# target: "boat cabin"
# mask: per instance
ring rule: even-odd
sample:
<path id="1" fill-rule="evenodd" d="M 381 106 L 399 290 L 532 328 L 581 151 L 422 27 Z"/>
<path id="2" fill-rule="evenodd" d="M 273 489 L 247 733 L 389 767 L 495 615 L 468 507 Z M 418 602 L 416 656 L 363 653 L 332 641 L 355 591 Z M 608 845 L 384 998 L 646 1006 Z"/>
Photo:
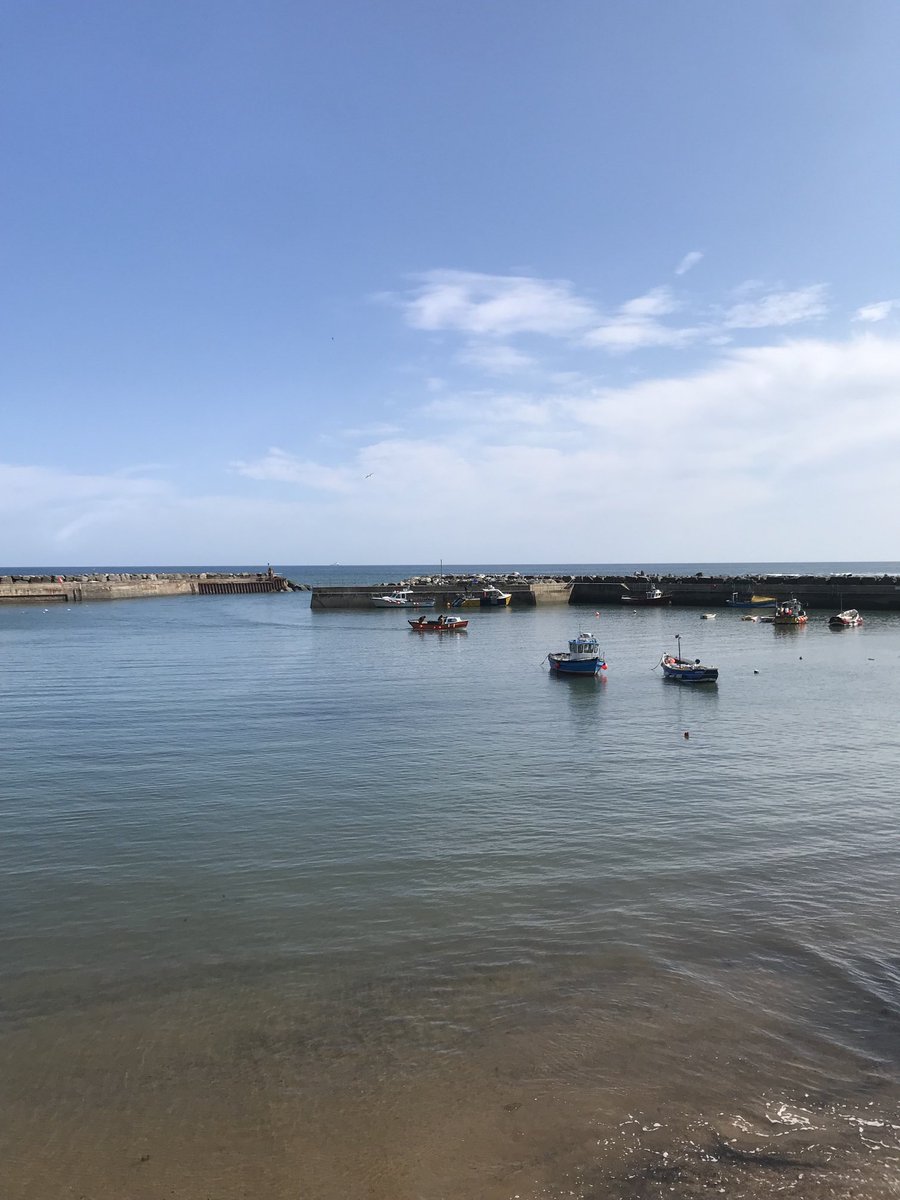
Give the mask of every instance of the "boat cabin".
<path id="1" fill-rule="evenodd" d="M 592 634 L 586 633 L 580 633 L 574 638 L 569 640 L 569 653 L 574 656 L 597 657 L 599 653 L 599 644 L 597 639 Z"/>

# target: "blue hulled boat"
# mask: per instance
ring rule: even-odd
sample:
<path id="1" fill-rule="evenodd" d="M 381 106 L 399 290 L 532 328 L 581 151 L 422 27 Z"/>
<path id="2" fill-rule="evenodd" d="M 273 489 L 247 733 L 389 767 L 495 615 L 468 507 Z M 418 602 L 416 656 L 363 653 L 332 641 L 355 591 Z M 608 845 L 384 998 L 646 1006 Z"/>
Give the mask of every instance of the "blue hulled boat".
<path id="1" fill-rule="evenodd" d="M 684 659 L 681 655 L 681 640 L 680 635 L 676 635 L 678 650 L 676 655 L 663 654 L 659 664 L 663 670 L 664 677 L 684 683 L 692 683 L 715 682 L 718 678 L 718 669 L 714 667 L 708 667 L 701 664 L 699 659 L 692 661 Z"/>
<path id="2" fill-rule="evenodd" d="M 595 675 L 602 670 L 606 670 L 606 664 L 600 652 L 598 640 L 591 634 L 582 632 L 568 642 L 569 652 L 548 653 L 548 658 L 551 672 L 574 675 Z"/>
<path id="3" fill-rule="evenodd" d="M 777 604 L 776 597 L 755 594 L 747 595 L 743 595 L 733 591 L 731 599 L 726 600 L 726 605 L 730 607 L 755 609 L 758 608 L 775 608 Z"/>

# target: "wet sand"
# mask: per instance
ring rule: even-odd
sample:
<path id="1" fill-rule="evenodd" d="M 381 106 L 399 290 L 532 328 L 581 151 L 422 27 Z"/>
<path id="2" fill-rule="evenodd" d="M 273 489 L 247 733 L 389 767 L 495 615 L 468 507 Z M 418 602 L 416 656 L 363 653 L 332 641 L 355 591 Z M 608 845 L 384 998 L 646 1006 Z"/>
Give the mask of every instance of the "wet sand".
<path id="1" fill-rule="evenodd" d="M 732 979 L 731 996 L 700 982 L 654 973 L 631 976 L 619 968 L 560 975 L 520 968 L 400 981 L 336 976 L 312 987 L 294 974 L 160 991 L 155 995 L 46 1006 L 3 1032 L 0 1179 L 6 1200 L 76 1197 L 80 1200 L 178 1200 L 315 1197 L 319 1200 L 548 1200 L 559 1197 L 772 1197 L 892 1197 L 900 1194 L 898 1090 L 891 1068 L 898 1047 L 896 1016 L 873 1014 L 868 1047 L 843 1048 L 833 1036 L 793 1043 L 783 1035 L 783 1004 L 797 981 L 770 992 L 769 1011 L 735 998 L 750 980 Z"/>

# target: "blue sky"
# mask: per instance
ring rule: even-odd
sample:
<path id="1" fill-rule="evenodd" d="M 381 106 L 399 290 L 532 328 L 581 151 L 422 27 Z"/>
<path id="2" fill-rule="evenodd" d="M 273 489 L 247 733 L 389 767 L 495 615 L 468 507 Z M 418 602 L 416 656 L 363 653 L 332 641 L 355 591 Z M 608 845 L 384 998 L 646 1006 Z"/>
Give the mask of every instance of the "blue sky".
<path id="1" fill-rule="evenodd" d="M 7 563 L 289 562 L 854 560 L 897 557 L 900 442 L 900 84 L 896 67 L 900 9 L 892 0 L 724 3 L 720 0 L 538 3 L 531 0 L 309 4 L 270 2 L 11 3 L 4 5 L 0 92 L 5 168 L 0 186 L 0 510 Z"/>

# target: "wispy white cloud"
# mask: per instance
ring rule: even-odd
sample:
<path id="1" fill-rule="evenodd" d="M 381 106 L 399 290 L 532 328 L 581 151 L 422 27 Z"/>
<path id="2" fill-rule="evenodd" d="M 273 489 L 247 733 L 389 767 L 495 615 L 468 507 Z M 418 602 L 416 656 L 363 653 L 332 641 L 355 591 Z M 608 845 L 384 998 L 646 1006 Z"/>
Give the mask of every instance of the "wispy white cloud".
<path id="1" fill-rule="evenodd" d="M 72 505 L 85 505 L 132 501 L 139 502 L 164 496 L 171 490 L 170 484 L 156 479 L 134 477 L 127 468 L 122 473 L 115 470 L 105 475 L 61 471 L 46 467 L 26 465 L 0 464 L 0 516 L 12 517 L 38 507 L 65 510 Z"/>
<path id="2" fill-rule="evenodd" d="M 444 420 L 463 423 L 468 438 L 478 438 L 484 435 L 495 436 L 497 427 L 514 428 L 540 427 L 542 438 L 554 419 L 555 406 L 552 398 L 545 395 L 536 396 L 524 393 L 477 391 L 457 394 L 431 401 L 424 410 L 428 415 Z"/>
<path id="3" fill-rule="evenodd" d="M 727 310 L 723 324 L 728 329 L 781 327 L 817 319 L 827 314 L 827 285 L 816 284 L 798 290 L 771 292 L 756 300 L 738 303 Z"/>
<path id="4" fill-rule="evenodd" d="M 614 316 L 608 318 L 585 335 L 584 343 L 612 351 L 625 352 L 647 347 L 660 346 L 678 347 L 686 344 L 697 336 L 700 331 L 694 328 L 664 325 L 656 318 L 668 315 L 677 310 L 679 306 L 668 288 L 659 287 L 641 296 L 625 302 Z"/>
<path id="5" fill-rule="evenodd" d="M 885 320 L 891 313 L 897 305 L 897 300 L 887 300 L 869 304 L 859 308 L 853 316 L 854 322 L 862 322 L 875 323 Z"/>
<path id="6" fill-rule="evenodd" d="M 490 374 L 498 375 L 511 374 L 533 367 L 535 362 L 534 357 L 518 350 L 508 344 L 482 341 L 483 342 L 472 342 L 462 350 L 459 356 L 460 360 L 468 365 L 478 367 Z"/>
<path id="7" fill-rule="evenodd" d="M 351 487 L 352 478 L 348 468 L 335 468 L 300 459 L 277 447 L 271 447 L 266 454 L 256 460 L 232 462 L 231 467 L 238 475 L 257 480 L 298 484 L 313 489 L 339 492 L 346 491 Z"/>
<path id="8" fill-rule="evenodd" d="M 172 484 L 155 479 L 136 476 L 135 468 L 114 470 L 105 475 L 72 472 L 34 465 L 0 464 L 0 517 L 10 534 L 7 540 L 7 554 L 14 554 L 17 541 L 32 542 L 18 562 L 25 564 L 32 561 L 36 549 L 42 547 L 45 561 L 64 551 L 83 530 L 104 530 L 114 523 L 126 524 L 138 514 L 158 508 L 175 492 Z"/>
<path id="9" fill-rule="evenodd" d="M 271 498 L 229 494 L 228 488 L 192 495 L 175 483 L 130 476 L 114 470 L 107 475 L 89 474 L 41 465 L 0 463 L 0 519 L 6 529 L 3 566 L 48 568 L 113 563 L 123 565 L 152 565 L 274 562 L 279 552 L 294 551 L 281 561 L 298 561 L 310 530 L 323 515 L 307 498 Z"/>
<path id="10" fill-rule="evenodd" d="M 736 300 L 743 300 L 752 295 L 765 289 L 766 286 L 764 281 L 754 278 L 750 278 L 743 281 L 731 289 L 731 296 Z"/>
<path id="11" fill-rule="evenodd" d="M 159 462 L 148 462 L 128 466 L 120 468 L 115 471 L 115 475 L 120 477 L 143 476 L 155 472 L 162 472 L 171 470 L 171 464 Z"/>
<path id="12" fill-rule="evenodd" d="M 329 436 L 344 441 L 358 441 L 392 436 L 403 431 L 401 426 L 395 423 L 375 422 L 371 424 L 358 426 L 350 426 L 339 430 Z"/>
<path id="13" fill-rule="evenodd" d="M 672 328 L 654 320 L 630 319 L 624 316 L 617 316 L 590 332 L 585 339 L 586 344 L 617 352 L 624 352 L 653 347 L 681 347 L 697 336 L 697 331 L 689 328 Z"/>
<path id="14" fill-rule="evenodd" d="M 204 494 L 189 494 L 171 481 L 120 475 L 84 475 L 36 466 L 0 465 L 0 518 L 8 532 L 6 556 L 20 563 L 223 561 L 352 561 L 507 560 L 581 561 L 599 554 L 610 561 L 779 558 L 880 557 L 900 536 L 900 514 L 893 503 L 894 465 L 900 452 L 900 340 L 868 331 L 846 341 L 808 338 L 714 352 L 710 362 L 682 374 L 663 374 L 621 386 L 598 387 L 574 375 L 551 390 L 494 388 L 447 396 L 416 412 L 417 430 L 347 447 L 337 466 L 314 461 L 305 449 L 276 448 L 245 459 Z M 437 496 L 453 515 L 436 544 L 434 510 L 420 497 Z M 604 529 L 603 548 L 588 550 L 584 530 Z M 778 518 L 789 507 L 791 522 Z"/>
<path id="15" fill-rule="evenodd" d="M 621 306 L 620 313 L 626 317 L 642 319 L 666 315 L 671 313 L 679 307 L 672 294 L 670 289 L 666 287 L 658 287 L 643 295 L 626 302 Z"/>
<path id="16" fill-rule="evenodd" d="M 592 347 L 616 355 L 652 348 L 678 349 L 692 344 L 722 345 L 733 339 L 737 330 L 787 327 L 817 319 L 828 313 L 826 284 L 816 284 L 795 290 L 768 289 L 758 280 L 746 280 L 733 290 L 733 303 L 723 310 L 704 309 L 686 314 L 684 301 L 670 287 L 658 286 L 623 303 L 611 313 L 578 294 L 572 282 L 517 275 L 504 276 L 438 269 L 424 274 L 413 291 L 400 299 L 409 326 L 419 330 L 464 334 L 469 341 L 457 354 L 457 361 L 498 376 L 538 366 L 533 344 L 526 351 L 512 341 L 541 336 L 574 347 Z M 675 274 L 685 274 L 703 257 L 701 251 L 690 251 L 679 264 Z M 874 305 L 872 315 L 858 319 L 876 320 Z"/>
<path id="17" fill-rule="evenodd" d="M 679 276 L 684 275 L 700 262 L 704 256 L 703 252 L 694 250 L 685 254 L 675 269 L 675 274 Z"/>
<path id="18" fill-rule="evenodd" d="M 405 302 L 406 317 L 412 327 L 429 331 L 452 330 L 473 335 L 503 337 L 523 333 L 540 334 L 557 337 L 572 334 L 590 324 L 596 317 L 595 306 L 575 294 L 570 282 L 545 280 L 521 276 L 500 276 L 449 270 L 435 270 L 425 274 L 418 287 Z"/>
<path id="19" fill-rule="evenodd" d="M 664 375 L 617 387 L 588 387 L 574 380 L 568 390 L 518 392 L 482 390 L 433 400 L 424 414 L 438 424 L 418 436 L 390 438 L 364 448 L 355 463 L 378 464 L 371 491 L 354 490 L 324 498 L 330 530 L 359 528 L 358 539 L 377 536 L 385 554 L 413 560 L 427 554 L 435 533 L 427 511 L 410 509 L 409 495 L 436 494 L 452 497 L 455 531 L 440 538 L 445 557 L 573 561 L 584 559 L 584 541 L 569 535 L 572 513 L 579 514 L 578 529 L 600 524 L 616 532 L 604 544 L 604 557 L 722 558 L 829 557 L 843 544 L 848 555 L 879 557 L 885 540 L 900 536 L 900 516 L 892 516 L 892 465 L 900 451 L 900 413 L 894 401 L 900 386 L 900 340 L 867 335 L 842 342 L 808 339 L 719 351 L 710 363 L 682 376 Z M 776 517 L 789 504 L 793 515 L 789 529 Z M 485 486 L 492 496 L 490 522 L 484 522 Z M 858 540 L 860 525 L 872 532 L 867 542 Z"/>

